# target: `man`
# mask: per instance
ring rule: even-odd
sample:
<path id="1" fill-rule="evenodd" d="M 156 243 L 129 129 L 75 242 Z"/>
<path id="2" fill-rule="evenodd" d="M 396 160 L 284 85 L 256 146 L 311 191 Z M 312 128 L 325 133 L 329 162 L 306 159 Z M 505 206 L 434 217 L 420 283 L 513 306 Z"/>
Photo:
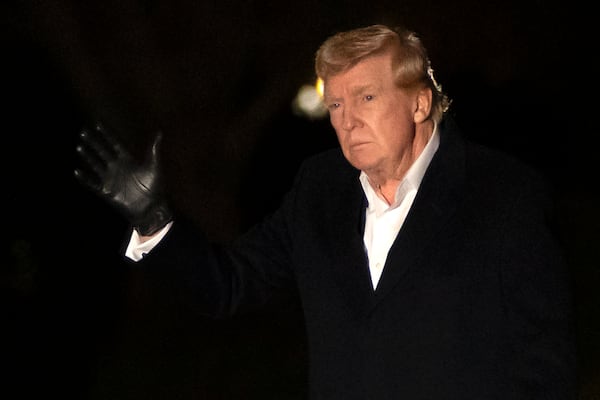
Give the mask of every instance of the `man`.
<path id="1" fill-rule="evenodd" d="M 210 243 L 182 215 L 174 214 L 161 196 L 157 137 L 149 164 L 136 165 L 126 151 L 99 126 L 93 131 L 83 131 L 78 150 L 100 179 L 96 182 L 77 169 L 76 175 L 127 216 L 134 229 L 126 253 L 140 271 L 149 290 L 172 288 L 181 301 L 192 302 L 201 313 L 222 318 L 251 307 L 267 305 L 274 295 L 297 287 L 306 321 L 309 357 L 309 391 L 311 399 L 575 399 L 575 364 L 568 274 L 560 250 L 549 225 L 550 200 L 543 181 L 535 172 L 510 157 L 465 141 L 446 111 L 450 102 L 434 79 L 425 48 L 413 32 L 376 25 L 336 34 L 325 41 L 316 54 L 316 72 L 324 81 L 324 97 L 340 147 L 306 159 L 279 208 L 228 247 Z"/>

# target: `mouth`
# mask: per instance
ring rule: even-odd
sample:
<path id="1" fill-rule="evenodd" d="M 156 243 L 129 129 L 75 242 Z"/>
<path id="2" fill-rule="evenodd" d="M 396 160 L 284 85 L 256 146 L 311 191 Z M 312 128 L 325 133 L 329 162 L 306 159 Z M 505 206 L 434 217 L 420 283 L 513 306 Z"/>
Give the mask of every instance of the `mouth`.
<path id="1" fill-rule="evenodd" d="M 349 147 L 353 149 L 359 149 L 368 145 L 369 145 L 369 142 L 358 142 L 354 143 L 351 143 Z"/>

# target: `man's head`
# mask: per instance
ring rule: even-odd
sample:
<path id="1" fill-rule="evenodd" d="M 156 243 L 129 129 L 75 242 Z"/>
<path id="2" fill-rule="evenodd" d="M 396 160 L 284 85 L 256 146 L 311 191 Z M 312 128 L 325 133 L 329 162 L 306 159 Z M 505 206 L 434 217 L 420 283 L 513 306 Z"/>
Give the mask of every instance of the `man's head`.
<path id="1" fill-rule="evenodd" d="M 448 105 L 448 100 L 434 80 L 425 49 L 414 33 L 404 30 L 393 30 L 380 24 L 336 34 L 325 41 L 316 54 L 316 72 L 324 83 L 324 100 L 329 111 L 330 118 L 345 156 L 351 164 L 379 181 L 398 179 L 405 173 L 428 141 L 435 123 L 439 122 Z"/>
<path id="2" fill-rule="evenodd" d="M 409 89 L 426 86 L 432 90 L 432 109 L 431 118 L 438 123 L 449 106 L 449 100 L 435 80 L 426 49 L 416 34 L 403 28 L 392 28 L 382 25 L 373 25 L 352 30 L 338 33 L 328 38 L 321 46 L 316 53 L 315 66 L 317 76 L 326 82 L 331 77 L 352 67 L 365 58 L 388 51 L 393 53 L 393 67 L 395 71 L 396 83 L 400 88 Z"/>

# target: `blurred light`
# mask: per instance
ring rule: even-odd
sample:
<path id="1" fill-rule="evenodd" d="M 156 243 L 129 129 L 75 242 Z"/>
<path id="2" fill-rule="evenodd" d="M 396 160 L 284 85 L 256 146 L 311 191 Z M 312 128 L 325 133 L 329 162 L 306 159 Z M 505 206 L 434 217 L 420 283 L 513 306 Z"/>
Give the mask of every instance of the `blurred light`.
<path id="1" fill-rule="evenodd" d="M 320 97 L 323 98 L 324 94 L 324 83 L 322 79 L 320 78 L 318 78 L 315 84 L 315 88 Z"/>
<path id="2" fill-rule="evenodd" d="M 325 117 L 327 114 L 327 110 L 323 102 L 322 94 L 323 92 L 323 83 L 321 79 L 318 79 L 315 85 L 303 85 L 299 90 L 292 104 L 293 111 L 297 114 L 301 115 L 310 119 L 316 119 Z"/>

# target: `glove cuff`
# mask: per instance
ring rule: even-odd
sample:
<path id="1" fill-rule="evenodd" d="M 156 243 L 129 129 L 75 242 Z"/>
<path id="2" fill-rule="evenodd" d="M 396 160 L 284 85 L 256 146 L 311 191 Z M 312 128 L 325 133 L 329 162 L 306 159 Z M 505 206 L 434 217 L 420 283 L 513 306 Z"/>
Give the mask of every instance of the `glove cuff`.
<path id="1" fill-rule="evenodd" d="M 142 219 L 133 224 L 138 233 L 143 236 L 150 236 L 157 232 L 170 222 L 173 218 L 172 211 L 166 203 L 163 203 L 152 206 L 145 214 Z"/>

